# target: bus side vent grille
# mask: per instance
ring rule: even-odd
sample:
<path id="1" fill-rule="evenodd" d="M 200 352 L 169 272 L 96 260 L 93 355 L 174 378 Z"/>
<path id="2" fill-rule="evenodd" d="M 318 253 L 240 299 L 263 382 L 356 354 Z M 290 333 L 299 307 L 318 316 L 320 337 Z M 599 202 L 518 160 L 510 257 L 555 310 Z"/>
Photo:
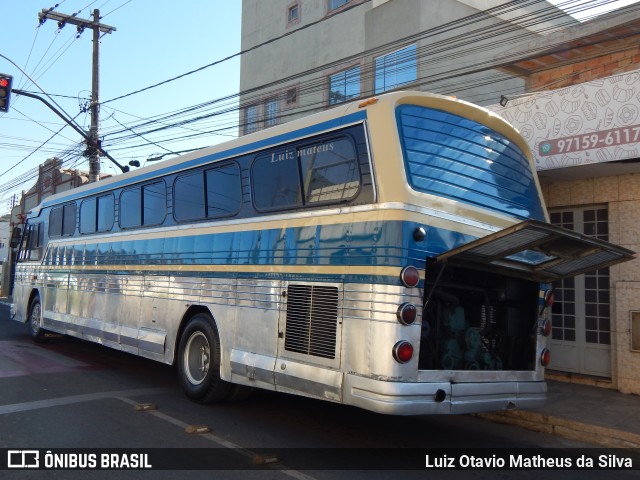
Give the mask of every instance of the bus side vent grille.
<path id="1" fill-rule="evenodd" d="M 287 299 L 285 342 L 285 350 L 314 356 L 335 359 L 338 306 L 338 288 L 310 285 L 289 285 Z"/>

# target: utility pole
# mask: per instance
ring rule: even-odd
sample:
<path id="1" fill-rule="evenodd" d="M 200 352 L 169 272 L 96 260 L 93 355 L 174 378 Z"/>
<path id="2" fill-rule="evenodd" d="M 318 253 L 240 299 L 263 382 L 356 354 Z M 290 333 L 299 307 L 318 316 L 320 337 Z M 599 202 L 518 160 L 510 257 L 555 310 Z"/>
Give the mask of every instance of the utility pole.
<path id="1" fill-rule="evenodd" d="M 92 74 L 92 95 L 90 108 L 91 118 L 91 125 L 85 154 L 89 159 L 90 166 L 89 177 L 89 182 L 97 182 L 100 178 L 100 154 L 99 125 L 99 43 L 100 33 L 112 33 L 116 28 L 100 23 L 99 9 L 94 9 L 93 14 L 93 20 L 86 20 L 73 15 L 62 14 L 48 9 L 43 9 L 38 15 L 41 24 L 50 19 L 58 22 L 58 26 L 61 30 L 66 24 L 76 25 L 79 36 L 87 27 L 93 30 L 93 51 Z"/>

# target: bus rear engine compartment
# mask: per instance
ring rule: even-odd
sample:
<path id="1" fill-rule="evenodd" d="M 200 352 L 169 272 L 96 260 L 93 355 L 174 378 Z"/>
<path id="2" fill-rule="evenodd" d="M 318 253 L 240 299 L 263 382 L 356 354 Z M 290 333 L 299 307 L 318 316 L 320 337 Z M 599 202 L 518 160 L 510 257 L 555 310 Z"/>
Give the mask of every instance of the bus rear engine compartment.
<path id="1" fill-rule="evenodd" d="M 536 370 L 536 347 L 539 319 L 540 283 L 490 272 L 433 262 L 427 262 L 419 361 L 419 370 L 485 371 Z"/>

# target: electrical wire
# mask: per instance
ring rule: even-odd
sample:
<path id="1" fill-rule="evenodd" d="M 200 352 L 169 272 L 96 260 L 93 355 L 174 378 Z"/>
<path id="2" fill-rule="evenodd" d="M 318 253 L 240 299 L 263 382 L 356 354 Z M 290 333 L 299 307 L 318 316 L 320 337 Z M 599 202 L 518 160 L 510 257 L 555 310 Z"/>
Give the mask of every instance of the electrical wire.
<path id="1" fill-rule="evenodd" d="M 67 124 L 64 124 L 59 130 L 53 133 L 53 135 L 43 142 L 39 147 L 34 150 L 21 160 L 16 163 L 8 169 L 0 174 L 0 178 L 9 172 L 29 158 L 34 154 L 38 152 L 41 148 L 58 135 L 62 130 L 68 126 Z M 76 117 L 80 115 L 79 113 Z"/>
<path id="2" fill-rule="evenodd" d="M 210 63 L 193 70 L 184 73 L 166 80 L 162 81 L 132 92 L 101 102 L 103 105 L 118 100 L 158 87 L 199 72 L 250 52 L 277 41 L 281 39 L 312 27 L 327 20 L 332 17 L 325 17 L 321 19 L 302 26 L 295 30 L 290 31 L 278 37 L 274 38 L 262 43 Z M 346 12 L 359 7 L 371 1 L 372 0 L 366 0 L 362 3 L 356 4 L 342 10 L 337 14 L 343 14 Z"/>
<path id="3" fill-rule="evenodd" d="M 123 7 L 132 1 L 133 0 L 127 0 L 127 1 L 114 9 L 105 14 L 101 16 L 101 19 L 104 18 L 109 15 Z M 100 8 L 109 3 L 110 0 L 109 0 L 103 4 Z"/>
<path id="4" fill-rule="evenodd" d="M 205 115 L 200 117 L 194 117 L 186 121 L 176 122 L 173 126 L 182 126 L 188 123 L 198 121 L 204 118 L 210 117 L 211 115 Z M 297 75 L 298 77 L 312 73 L 319 70 L 314 68 L 314 71 L 310 71 L 302 72 L 302 74 Z M 155 131 L 159 131 L 164 129 L 164 127 L 159 127 L 148 131 L 149 134 Z M 278 83 L 290 81 L 292 80 L 292 76 L 287 78 L 279 81 Z M 221 113 L 227 113 L 224 111 L 216 112 L 212 115 L 219 115 Z M 320 71 L 327 68 L 326 64 L 321 67 L 319 67 Z M 197 105 L 196 107 L 186 110 L 187 111 L 192 110 L 199 108 Z M 273 85 L 269 85 L 262 88 L 265 90 Z M 245 92 L 240 93 L 246 95 L 250 92 L 245 91 Z M 247 102 L 250 103 L 251 99 Z M 149 123 L 154 123 L 150 121 Z"/>
<path id="5" fill-rule="evenodd" d="M 459 30 L 461 33 L 417 49 L 416 56 L 417 67 L 442 65 L 442 73 L 422 77 L 411 86 L 431 86 L 442 88 L 439 84 L 449 82 L 449 87 L 459 91 L 468 91 L 481 86 L 489 86 L 503 78 L 494 71 L 499 62 L 507 63 L 515 57 L 505 55 L 496 60 L 478 62 L 471 64 L 461 61 L 484 48 L 496 48 L 507 40 L 511 43 L 537 37 L 540 32 L 547 34 L 567 26 L 568 21 L 546 27 L 541 25 L 567 16 L 555 7 L 517 16 L 514 25 L 488 27 L 479 23 L 498 14 L 506 15 L 518 9 L 535 5 L 539 0 L 516 0 L 487 11 L 478 13 L 374 49 L 299 73 L 266 85 L 147 119 L 140 118 L 139 122 L 127 125 L 120 124 L 121 129 L 110 129 L 105 135 L 103 145 L 120 146 L 115 149 L 130 152 L 136 149 L 148 147 L 150 143 L 161 148 L 162 143 L 167 144 L 184 141 L 245 127 L 242 121 L 238 121 L 238 113 L 241 109 L 238 99 L 243 98 L 243 106 L 267 97 L 269 91 L 298 80 L 298 96 L 317 94 L 327 88 L 327 78 L 324 72 L 342 64 L 358 61 L 362 71 L 369 71 L 362 78 L 371 81 L 373 73 L 373 60 L 364 63 L 363 58 L 389 51 L 408 41 L 423 40 Z M 281 113 L 280 120 L 326 108 L 328 103 L 324 100 L 307 104 L 303 107 Z M 606 1 L 584 2 L 569 0 L 561 4 L 575 13 L 610 3 Z M 145 137 L 177 129 L 191 129 L 188 135 L 167 135 L 151 140 Z M 107 101 L 102 104 L 121 99 L 166 83 L 165 81 Z M 173 81 L 224 61 L 224 59 L 167 80 Z M 521 33 L 522 29 L 538 27 L 538 33 Z M 460 60 L 459 67 L 447 70 L 446 66 L 456 66 L 452 60 Z M 508 39 L 497 37 L 518 32 Z M 372 91 L 363 91 L 360 96 L 368 96 Z M 131 143 L 136 139 L 143 139 L 145 143 Z M 300 80 L 312 75 L 318 75 L 314 79 Z M 281 92 L 274 96 L 282 98 L 285 93 Z M 464 30 L 470 26 L 478 26 L 473 30 Z M 264 122 L 264 115 L 258 120 Z"/>

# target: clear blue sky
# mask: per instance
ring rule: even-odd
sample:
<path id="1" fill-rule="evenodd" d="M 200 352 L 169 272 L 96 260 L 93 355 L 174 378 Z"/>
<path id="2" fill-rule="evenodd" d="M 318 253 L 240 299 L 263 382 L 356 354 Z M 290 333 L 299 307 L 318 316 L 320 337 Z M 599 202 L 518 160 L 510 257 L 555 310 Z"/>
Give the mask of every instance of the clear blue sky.
<path id="1" fill-rule="evenodd" d="M 240 51 L 241 1 L 199 0 L 168 2 L 149 0 L 57 0 L 59 12 L 69 14 L 82 10 L 77 17 L 90 19 L 94 8 L 99 8 L 104 23 L 117 28 L 115 32 L 103 37 L 100 44 L 100 100 L 105 101 L 195 69 Z M 92 32 L 87 30 L 76 40 L 76 26 L 68 25 L 59 31 L 56 22 L 48 21 L 38 29 L 38 12 L 57 3 L 44 0 L 3 0 L 5 18 L 0 29 L 0 53 L 10 59 L 29 74 L 47 93 L 70 96 L 75 98 L 52 97 L 72 117 L 80 112 L 77 96 L 85 98 L 90 95 L 91 84 Z M 239 57 L 231 60 L 160 87 L 105 105 L 101 111 L 101 128 L 106 132 L 119 127 L 118 122 L 129 126 L 139 117 L 145 118 L 195 105 L 239 92 Z M 32 169 L 81 139 L 69 126 L 41 150 L 27 159 L 23 159 L 62 126 L 63 122 L 38 101 L 13 95 L 10 111 L 0 116 L 0 186 Z M 155 145 L 110 154 L 124 165 L 133 157 L 142 162 L 151 155 L 166 152 Z M 0 72 L 14 75 L 13 87 L 35 92 L 39 91 L 12 65 L 0 57 Z M 167 145 L 174 151 L 218 143 L 229 137 L 210 135 L 188 142 Z M 0 191 L 0 214 L 7 212 L 9 196 Z M 77 119 L 78 123 L 89 128 L 90 116 L 83 113 Z M 102 164 L 102 172 L 116 173 L 105 158 Z M 31 179 L 21 187 L 26 190 L 34 183 Z M 88 170 L 87 163 L 79 163 L 76 168 Z M 7 173 L 3 173 L 19 161 L 23 162 Z M 175 129 L 172 136 L 181 135 Z"/>
<path id="2" fill-rule="evenodd" d="M 77 12 L 80 18 L 91 18 L 92 10 L 99 7 L 104 23 L 117 28 L 113 34 L 103 36 L 100 46 L 101 62 L 100 100 L 105 101 L 190 71 L 237 53 L 240 49 L 241 0 L 185 0 L 181 2 L 141 0 L 57 0 L 59 12 L 69 14 Z M 38 29 L 38 14 L 42 9 L 54 6 L 56 2 L 43 0 L 2 0 L 5 18 L 0 29 L 0 52 L 26 71 L 48 93 L 73 97 L 53 97 L 67 113 L 75 117 L 80 111 L 78 97 L 86 98 L 90 95 L 91 73 L 92 31 L 86 31 L 77 40 L 75 26 L 69 25 L 59 31 L 56 22 L 48 21 Z M 0 214 L 8 212 L 11 195 L 32 186 L 36 178 L 26 178 L 29 171 L 82 139 L 68 126 L 41 150 L 24 159 L 62 126 L 63 122 L 35 99 L 13 96 L 10 113 L 0 115 Z M 101 111 L 101 133 L 105 134 L 121 128 L 119 124 L 131 126 L 140 118 L 147 118 L 239 93 L 240 60 L 236 58 L 160 87 L 104 105 Z M 132 159 L 143 161 L 167 151 L 140 138 L 120 146 L 106 147 L 112 156 L 125 165 Z M 237 132 L 231 130 L 222 135 L 206 135 L 191 140 L 163 144 L 174 151 L 206 146 L 224 141 Z M 36 92 L 38 88 L 29 83 L 13 65 L 0 58 L 0 72 L 14 75 L 14 87 Z M 144 137 L 155 141 L 192 134 L 194 130 L 173 130 Z M 221 123 L 227 125 L 238 122 L 237 112 L 212 120 L 200 128 L 211 129 Z M 621 7 L 639 0 L 620 0 L 607 5 L 608 9 Z M 102 163 L 102 173 L 118 173 L 105 158 Z M 83 112 L 76 121 L 87 129 L 91 118 Z M 86 161 L 78 155 L 74 168 L 89 170 Z M 22 180 L 10 191 L 3 187 L 17 178 Z M 570 0 L 550 0 L 559 6 L 571 4 Z M 145 145 L 131 149 L 134 144 Z"/>

